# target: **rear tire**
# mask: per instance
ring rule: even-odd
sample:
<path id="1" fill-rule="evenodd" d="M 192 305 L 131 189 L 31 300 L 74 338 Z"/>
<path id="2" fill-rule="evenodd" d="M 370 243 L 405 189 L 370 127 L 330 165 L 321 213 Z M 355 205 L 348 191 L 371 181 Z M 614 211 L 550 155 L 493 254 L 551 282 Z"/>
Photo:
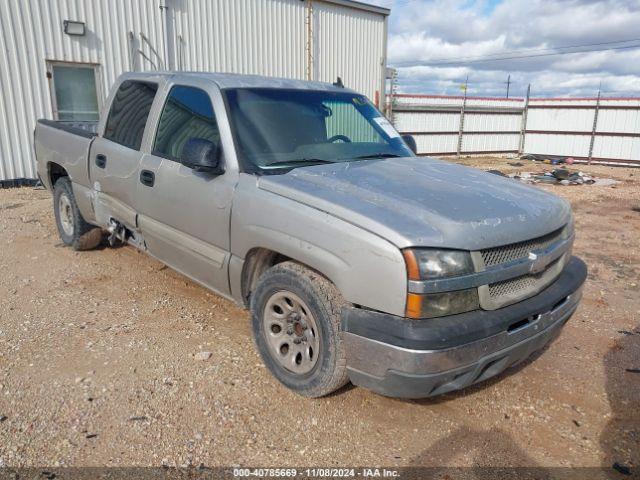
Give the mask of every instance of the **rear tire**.
<path id="1" fill-rule="evenodd" d="M 101 229 L 86 222 L 82 216 L 76 202 L 71 183 L 68 177 L 61 177 L 56 182 L 54 186 L 54 211 L 57 229 L 61 239 L 65 245 L 70 246 L 75 250 L 86 250 L 94 248 L 102 241 L 102 233 Z"/>
<path id="2" fill-rule="evenodd" d="M 252 296 L 250 306 L 254 339 L 259 352 L 267 368 L 283 385 L 301 395 L 314 398 L 324 396 L 344 386 L 348 381 L 345 352 L 340 333 L 341 310 L 346 303 L 334 285 L 320 274 L 294 262 L 285 262 L 273 266 L 262 275 Z"/>

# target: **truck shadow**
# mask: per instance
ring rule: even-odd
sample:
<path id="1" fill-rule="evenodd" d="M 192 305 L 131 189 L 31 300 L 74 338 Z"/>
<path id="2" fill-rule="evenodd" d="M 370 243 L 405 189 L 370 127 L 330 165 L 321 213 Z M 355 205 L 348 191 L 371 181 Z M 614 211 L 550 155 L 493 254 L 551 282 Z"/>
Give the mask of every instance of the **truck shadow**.
<path id="1" fill-rule="evenodd" d="M 640 324 L 630 331 L 622 330 L 618 332 L 622 337 L 617 339 L 604 357 L 605 385 L 606 392 L 611 411 L 611 417 L 602 431 L 599 439 L 601 450 L 603 454 L 603 468 L 610 479 L 640 478 Z"/>
<path id="2" fill-rule="evenodd" d="M 551 471 L 539 466 L 523 449 L 519 447 L 508 433 L 498 428 L 483 430 L 466 426 L 462 426 L 446 437 L 437 441 L 418 455 L 410 460 L 409 467 L 417 467 L 428 468 L 429 478 L 460 478 L 483 479 L 511 478 L 544 480 L 554 478 Z M 450 467 L 442 466 L 452 464 L 461 463 L 473 465 L 472 467 Z"/>

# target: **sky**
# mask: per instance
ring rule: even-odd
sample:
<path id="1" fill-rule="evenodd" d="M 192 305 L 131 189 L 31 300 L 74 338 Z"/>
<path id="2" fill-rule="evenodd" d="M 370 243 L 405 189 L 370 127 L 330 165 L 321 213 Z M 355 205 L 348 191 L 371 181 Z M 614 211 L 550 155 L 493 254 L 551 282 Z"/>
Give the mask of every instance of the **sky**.
<path id="1" fill-rule="evenodd" d="M 595 96 L 601 84 L 604 96 L 640 96 L 640 0 L 368 0 L 368 2 L 391 8 L 389 23 L 388 65 L 398 69 L 399 93 L 461 94 L 467 74 L 469 79 L 468 95 L 506 96 L 507 80 L 511 75 L 510 96 L 524 96 L 530 82 L 532 96 Z M 614 46 L 615 50 L 587 52 L 567 55 L 548 55 L 557 52 L 601 49 Z M 486 61 L 486 56 L 499 57 L 529 56 L 529 58 Z M 559 47 L 590 45 L 571 49 Z"/>

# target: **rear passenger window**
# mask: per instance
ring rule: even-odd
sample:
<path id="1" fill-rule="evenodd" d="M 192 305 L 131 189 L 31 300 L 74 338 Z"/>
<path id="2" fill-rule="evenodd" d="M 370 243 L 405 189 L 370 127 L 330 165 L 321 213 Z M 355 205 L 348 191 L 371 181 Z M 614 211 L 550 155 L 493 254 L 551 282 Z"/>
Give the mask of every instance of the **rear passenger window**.
<path id="1" fill-rule="evenodd" d="M 104 137 L 117 143 L 136 150 L 140 150 L 145 127 L 150 110 L 157 91 L 157 85 L 152 83 L 133 81 L 124 81 L 117 91 L 110 110 L 105 130 Z"/>
<path id="2" fill-rule="evenodd" d="M 196 138 L 208 140 L 217 144 L 219 140 L 219 131 L 210 99 L 206 92 L 198 88 L 183 86 L 174 86 L 168 96 L 160 118 L 153 149 L 153 154 L 173 160 L 178 161 L 184 144 L 191 138 Z"/>

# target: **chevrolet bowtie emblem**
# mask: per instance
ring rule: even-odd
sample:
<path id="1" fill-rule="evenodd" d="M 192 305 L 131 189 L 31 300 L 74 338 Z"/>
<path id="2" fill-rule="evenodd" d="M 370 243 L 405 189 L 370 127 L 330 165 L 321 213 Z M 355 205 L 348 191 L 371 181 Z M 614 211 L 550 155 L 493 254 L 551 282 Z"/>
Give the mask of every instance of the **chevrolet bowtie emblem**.
<path id="1" fill-rule="evenodd" d="M 530 252 L 527 258 L 531 261 L 530 267 L 530 271 L 532 274 L 536 274 L 544 270 L 546 266 L 546 262 L 545 262 L 544 258 L 539 258 L 537 254 Z"/>

